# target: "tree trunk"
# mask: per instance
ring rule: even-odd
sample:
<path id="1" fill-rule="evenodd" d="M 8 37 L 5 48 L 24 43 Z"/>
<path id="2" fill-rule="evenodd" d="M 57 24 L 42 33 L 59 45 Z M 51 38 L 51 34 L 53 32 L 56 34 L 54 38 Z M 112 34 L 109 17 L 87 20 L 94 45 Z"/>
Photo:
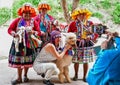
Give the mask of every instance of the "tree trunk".
<path id="1" fill-rule="evenodd" d="M 67 0 L 61 0 L 61 6 L 63 10 L 65 19 L 67 20 L 65 21 L 69 24 L 71 20 L 70 14 L 69 13 L 67 1 L 68 1 L 70 0 L 65 1 Z M 71 14 L 75 8 L 76 9 L 78 5 L 80 0 L 73 0 L 72 5 L 72 7 Z"/>
<path id="2" fill-rule="evenodd" d="M 72 13 L 74 9 L 76 9 L 79 3 L 79 0 L 73 0 L 72 7 L 72 11 L 71 11 Z"/>
<path id="3" fill-rule="evenodd" d="M 67 23 L 69 24 L 71 20 L 70 15 L 68 9 L 66 0 L 61 0 L 61 5 L 64 13 L 64 17 L 65 17 Z"/>

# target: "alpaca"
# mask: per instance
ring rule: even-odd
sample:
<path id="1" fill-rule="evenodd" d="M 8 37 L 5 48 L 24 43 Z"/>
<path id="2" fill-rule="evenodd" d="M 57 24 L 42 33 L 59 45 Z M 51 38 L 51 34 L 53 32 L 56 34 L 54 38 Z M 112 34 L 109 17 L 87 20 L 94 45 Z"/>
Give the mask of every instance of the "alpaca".
<path id="1" fill-rule="evenodd" d="M 73 52 L 72 50 L 69 50 L 68 53 L 67 52 L 63 58 L 56 61 L 56 64 L 60 71 L 60 74 L 59 72 L 58 77 L 61 83 L 64 83 L 64 79 L 65 81 L 64 76 L 66 78 L 67 82 L 69 82 L 70 84 L 71 80 L 69 74 L 69 65 L 70 65 L 72 61 L 72 57 L 74 53 Z M 76 35 L 73 33 L 61 33 L 62 37 L 62 39 L 60 40 L 62 40 L 60 44 L 60 48 L 62 48 L 66 43 L 71 45 L 73 47 L 77 46 L 76 45 Z M 70 55 L 67 54 L 71 53 L 70 54 Z"/>

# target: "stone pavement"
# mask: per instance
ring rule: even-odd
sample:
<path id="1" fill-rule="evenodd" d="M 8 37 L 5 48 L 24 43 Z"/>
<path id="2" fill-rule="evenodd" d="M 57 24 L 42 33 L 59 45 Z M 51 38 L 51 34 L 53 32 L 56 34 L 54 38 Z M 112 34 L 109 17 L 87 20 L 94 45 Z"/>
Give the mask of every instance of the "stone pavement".
<path id="1" fill-rule="evenodd" d="M 8 61 L 7 60 L 9 59 L 2 59 L 4 60 L 0 60 L 0 85 L 11 85 L 11 81 L 15 79 L 16 79 L 17 75 L 16 69 L 8 67 Z M 28 76 L 30 80 L 28 83 L 23 83 L 18 85 L 44 85 L 42 82 L 43 78 L 42 80 L 41 76 L 37 75 L 35 71 L 34 72 L 33 68 L 30 68 L 28 74 Z M 79 72 L 79 80 L 77 81 L 73 81 L 70 83 L 68 83 L 60 84 L 57 76 L 53 76 L 51 80 L 56 83 L 54 84 L 56 85 L 89 85 L 81 80 L 82 78 L 83 73 L 82 66 L 83 65 L 80 65 Z M 70 77 L 72 78 L 74 75 L 73 63 L 72 65 L 71 63 L 69 70 L 70 68 Z M 93 63 L 89 64 L 89 67 L 93 66 L 92 65 L 92 64 Z"/>

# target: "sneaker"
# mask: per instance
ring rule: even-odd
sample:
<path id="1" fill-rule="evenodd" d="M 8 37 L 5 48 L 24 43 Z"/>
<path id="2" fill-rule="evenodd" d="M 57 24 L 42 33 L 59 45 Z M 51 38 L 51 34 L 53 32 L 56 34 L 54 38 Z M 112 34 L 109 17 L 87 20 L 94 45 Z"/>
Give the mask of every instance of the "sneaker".
<path id="1" fill-rule="evenodd" d="M 55 85 L 49 80 L 43 80 L 43 83 L 47 85 Z"/>
<path id="2" fill-rule="evenodd" d="M 11 81 L 11 84 L 14 85 L 22 83 L 22 79 L 21 81 L 16 79 L 17 80 Z"/>
<path id="3" fill-rule="evenodd" d="M 25 75 L 23 81 L 26 82 L 30 81 L 29 80 L 29 77 L 28 79 Z"/>

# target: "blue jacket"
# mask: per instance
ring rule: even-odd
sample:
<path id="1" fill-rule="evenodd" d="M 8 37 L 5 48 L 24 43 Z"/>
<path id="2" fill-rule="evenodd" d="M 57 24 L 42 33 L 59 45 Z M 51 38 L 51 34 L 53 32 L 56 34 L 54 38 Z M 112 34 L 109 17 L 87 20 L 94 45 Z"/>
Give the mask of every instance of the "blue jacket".
<path id="1" fill-rule="evenodd" d="M 87 81 L 89 85 L 120 85 L 120 39 L 118 36 L 117 38 L 116 36 L 115 41 L 117 47 L 114 49 L 105 50 L 100 52 L 96 61 L 92 68 L 91 70 L 90 68 L 90 70 L 87 77 Z"/>

